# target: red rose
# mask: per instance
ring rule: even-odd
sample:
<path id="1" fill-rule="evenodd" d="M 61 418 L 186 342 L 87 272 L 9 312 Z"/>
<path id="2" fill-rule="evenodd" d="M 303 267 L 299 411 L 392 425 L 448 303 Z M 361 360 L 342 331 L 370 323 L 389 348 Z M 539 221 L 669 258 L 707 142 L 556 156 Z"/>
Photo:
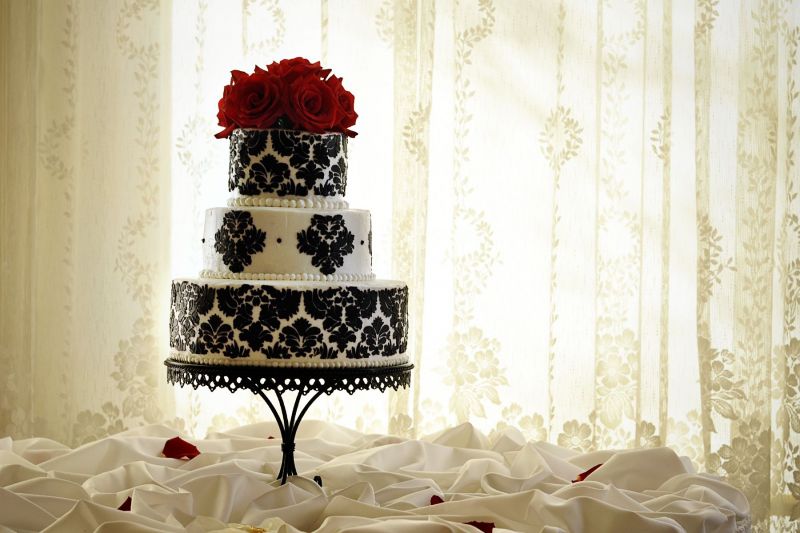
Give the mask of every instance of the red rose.
<path id="1" fill-rule="evenodd" d="M 338 117 L 336 125 L 341 131 L 349 134 L 354 132 L 347 132 L 348 128 L 354 125 L 358 116 L 354 109 L 354 98 L 353 94 L 346 90 L 342 84 L 342 79 L 334 75 L 329 78 L 326 82 L 331 89 L 338 106 Z"/>
<path id="2" fill-rule="evenodd" d="M 256 66 L 252 74 L 236 70 L 232 71 L 230 84 L 224 87 L 222 98 L 218 102 L 218 123 L 224 129 L 216 134 L 216 138 L 226 138 L 236 128 L 268 129 L 278 127 L 287 127 L 314 133 L 341 132 L 353 137 L 357 134 L 349 129 L 355 123 L 358 116 L 354 109 L 354 96 L 343 87 L 341 78 L 331 75 L 330 69 L 323 69 L 319 62 L 312 63 L 304 58 L 298 57 L 271 63 L 266 69 Z"/>
<path id="3" fill-rule="evenodd" d="M 292 82 L 297 78 L 306 75 L 313 75 L 323 79 L 327 77 L 330 73 L 330 69 L 323 69 L 319 61 L 312 63 L 306 59 L 301 57 L 297 57 L 292 59 L 285 59 L 278 62 L 271 63 L 267 68 L 268 72 L 283 79 L 288 83 Z M 258 66 L 255 70 L 260 70 Z"/>
<path id="4" fill-rule="evenodd" d="M 291 120 L 296 128 L 315 133 L 320 133 L 331 130 L 335 126 L 338 115 L 338 106 L 331 88 L 323 81 L 313 74 L 307 74 L 294 80 L 288 87 L 288 112 Z"/>
<path id="5" fill-rule="evenodd" d="M 249 75 L 240 71 L 232 71 L 232 77 L 231 84 L 225 87 L 222 98 L 219 102 L 218 124 L 226 129 L 217 134 L 217 138 L 227 137 L 235 127 L 264 129 L 271 127 L 284 112 L 284 92 L 283 85 L 278 77 L 258 68 L 255 73 Z"/>

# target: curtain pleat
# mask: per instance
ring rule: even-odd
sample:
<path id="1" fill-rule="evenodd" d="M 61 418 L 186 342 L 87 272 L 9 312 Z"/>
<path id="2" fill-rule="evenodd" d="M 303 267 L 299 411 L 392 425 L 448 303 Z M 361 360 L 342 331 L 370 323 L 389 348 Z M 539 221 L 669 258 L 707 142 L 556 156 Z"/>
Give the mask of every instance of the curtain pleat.
<path id="1" fill-rule="evenodd" d="M 429 192 L 428 188 L 430 123 L 436 15 L 434 0 L 411 0 L 395 4 L 393 33 L 394 69 L 393 76 L 395 129 L 399 134 L 393 136 L 392 217 L 392 274 L 408 283 L 410 292 L 409 313 L 416 318 L 424 315 L 425 271 Z M 410 398 L 407 389 L 392 393 L 390 429 L 393 433 L 413 435 L 413 421 L 419 417 L 419 387 L 412 389 Z M 425 324 L 420 322 L 410 331 L 408 351 L 409 359 L 415 366 L 413 380 L 419 382 L 423 365 L 422 342 Z"/>
<path id="2" fill-rule="evenodd" d="M 37 16 L 36 6 L 30 2 L 14 1 L 0 4 L 0 48 L 5 52 L 0 55 L 0 120 L 4 127 L 0 130 L 0 165 L 3 178 L 0 182 L 0 222 L 4 230 L 0 234 L 0 266 L 2 274 L 0 285 L 0 365 L 4 370 L 0 376 L 0 430 L 5 434 L 30 435 L 34 429 L 30 415 L 33 411 L 32 380 L 34 361 L 30 358 L 32 339 L 32 269 L 34 257 L 31 245 L 35 234 L 35 193 L 36 135 L 31 123 L 37 116 L 37 97 L 33 91 L 17 91 L 17 87 L 35 87 L 37 83 L 37 71 L 29 66 L 35 63 L 39 46 L 36 40 Z"/>

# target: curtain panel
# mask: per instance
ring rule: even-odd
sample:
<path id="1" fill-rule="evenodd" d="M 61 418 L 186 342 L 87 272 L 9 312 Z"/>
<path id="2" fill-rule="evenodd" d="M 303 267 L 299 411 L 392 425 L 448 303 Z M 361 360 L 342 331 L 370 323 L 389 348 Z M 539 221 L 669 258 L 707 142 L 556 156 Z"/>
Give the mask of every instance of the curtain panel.
<path id="1" fill-rule="evenodd" d="M 0 330 L 0 434 L 16 436 L 38 435 L 76 444 L 138 425 L 173 418 L 172 391 L 165 385 L 159 359 L 165 348 L 169 278 L 170 178 L 170 7 L 159 2 L 9 1 L 0 2 L 0 50 L 2 139 L 0 157 L 2 168 L 0 255 L 2 259 Z"/>
<path id="2" fill-rule="evenodd" d="M 467 422 L 488 433 L 512 425 L 529 437 L 579 449 L 670 445 L 705 471 L 726 475 L 749 496 L 757 529 L 794 530 L 800 510 L 800 176 L 797 159 L 800 104 L 800 2 L 796 0 L 547 0 L 379 0 L 95 1 L 29 2 L 8 0 L 0 6 L 2 204 L 0 314 L 0 433 L 19 437 L 36 433 L 74 444 L 141 424 L 164 422 L 195 433 L 265 419 L 264 407 L 250 398 L 166 387 L 163 370 L 170 277 L 198 273 L 203 210 L 225 203 L 227 143 L 214 139 L 216 103 L 232 68 L 248 69 L 283 57 L 306 56 L 331 66 L 355 95 L 359 118 L 350 156 L 349 203 L 372 211 L 376 275 L 407 280 L 411 293 L 410 357 L 416 366 L 410 390 L 326 397 L 309 415 L 355 427 L 412 437 Z"/>

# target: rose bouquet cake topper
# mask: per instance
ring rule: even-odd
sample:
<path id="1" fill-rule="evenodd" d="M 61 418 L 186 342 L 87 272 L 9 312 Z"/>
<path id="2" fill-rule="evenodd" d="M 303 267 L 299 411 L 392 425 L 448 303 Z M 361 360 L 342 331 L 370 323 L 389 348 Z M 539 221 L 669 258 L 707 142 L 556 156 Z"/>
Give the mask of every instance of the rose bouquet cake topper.
<path id="1" fill-rule="evenodd" d="M 331 74 L 331 70 L 323 68 L 319 62 L 312 63 L 307 59 L 299 57 L 271 63 L 265 70 L 257 65 L 251 74 L 238 70 L 231 71 L 231 83 L 225 86 L 222 97 L 219 101 L 217 118 L 223 130 L 216 134 L 216 138 L 228 138 L 236 128 L 270 129 L 274 128 L 298 130 L 314 133 L 339 132 L 353 138 L 357 133 L 349 129 L 355 124 L 358 115 L 354 109 L 354 95 L 344 88 L 341 78 Z"/>

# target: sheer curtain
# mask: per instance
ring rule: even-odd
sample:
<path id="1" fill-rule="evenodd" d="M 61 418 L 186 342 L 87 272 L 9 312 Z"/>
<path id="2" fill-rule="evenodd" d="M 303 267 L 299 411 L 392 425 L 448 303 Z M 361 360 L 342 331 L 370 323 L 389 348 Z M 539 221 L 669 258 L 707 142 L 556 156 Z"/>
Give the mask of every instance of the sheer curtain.
<path id="1" fill-rule="evenodd" d="M 230 70 L 303 54 L 333 67 L 356 96 L 359 135 L 352 144 L 348 195 L 351 205 L 373 211 L 375 270 L 379 276 L 405 279 L 411 288 L 413 387 L 407 392 L 326 397 L 311 414 L 361 429 L 415 436 L 467 421 L 488 432 L 513 424 L 529 437 L 579 449 L 670 445 L 707 471 L 724 474 L 747 492 L 760 529 L 792 530 L 800 492 L 800 176 L 797 161 L 800 103 L 800 2 L 784 0 L 410 1 L 277 0 L 72 2 L 7 2 L 2 5 L 2 223 L 1 331 L 0 432 L 18 436 L 35 433 L 75 443 L 148 422 L 166 421 L 196 432 L 264 419 L 268 413 L 251 398 L 167 388 L 163 370 L 169 278 L 199 271 L 202 210 L 224 203 L 227 147 L 213 138 L 215 105 Z"/>
<path id="2" fill-rule="evenodd" d="M 166 337 L 165 292 L 169 284 L 170 172 L 170 9 L 158 2 L 9 1 L 0 2 L 0 163 L 2 171 L 0 259 L 0 433 L 17 437 L 35 434 L 73 443 L 88 441 L 133 426 L 173 418 L 172 391 L 164 383 L 159 361 Z"/>

